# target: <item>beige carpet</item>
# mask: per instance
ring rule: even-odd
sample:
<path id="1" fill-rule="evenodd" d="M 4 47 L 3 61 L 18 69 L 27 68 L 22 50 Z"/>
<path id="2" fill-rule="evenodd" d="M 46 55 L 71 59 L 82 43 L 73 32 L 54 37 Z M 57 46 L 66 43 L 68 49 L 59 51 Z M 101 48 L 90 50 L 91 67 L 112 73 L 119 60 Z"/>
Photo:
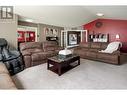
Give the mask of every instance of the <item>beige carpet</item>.
<path id="1" fill-rule="evenodd" d="M 47 64 L 44 64 L 29 68 L 21 72 L 14 76 L 13 77 L 14 80 L 18 88 L 29 89 L 127 89 L 127 64 L 122 65 L 120 66 L 108 64 L 100 62 L 94 61 L 89 60 L 81 59 L 81 65 L 67 72 L 61 76 L 59 76 L 51 71 L 47 70 Z"/>

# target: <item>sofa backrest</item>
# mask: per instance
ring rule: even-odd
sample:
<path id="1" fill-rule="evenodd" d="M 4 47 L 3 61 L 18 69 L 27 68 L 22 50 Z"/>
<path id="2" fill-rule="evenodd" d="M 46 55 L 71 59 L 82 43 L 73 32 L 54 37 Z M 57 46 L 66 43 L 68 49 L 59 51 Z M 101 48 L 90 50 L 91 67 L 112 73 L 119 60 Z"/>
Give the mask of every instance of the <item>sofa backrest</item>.
<path id="1" fill-rule="evenodd" d="M 57 46 L 58 48 L 58 46 L 57 42 L 53 41 L 45 41 L 44 43 L 43 41 L 42 47 L 43 45 L 43 50 L 46 51 L 52 51 L 56 49 Z"/>
<path id="2" fill-rule="evenodd" d="M 87 43 L 80 43 L 79 46 L 83 48 L 90 48 L 90 43 L 89 42 Z"/>
<path id="3" fill-rule="evenodd" d="M 101 47 L 101 43 L 91 42 L 90 44 L 90 48 L 96 49 L 100 49 Z"/>
<path id="4" fill-rule="evenodd" d="M 95 42 L 88 42 L 86 43 L 80 43 L 79 46 L 83 48 L 87 48 L 96 49 L 103 49 L 103 50 L 107 48 L 108 44 L 109 43 L 105 43 Z"/>
<path id="5" fill-rule="evenodd" d="M 38 49 L 42 49 L 42 43 L 40 42 L 26 42 L 24 43 L 20 43 L 20 51 L 22 51 L 28 49 L 36 49 L 34 48 Z"/>
<path id="6" fill-rule="evenodd" d="M 109 43 L 101 43 L 101 49 L 104 50 L 106 49 Z"/>

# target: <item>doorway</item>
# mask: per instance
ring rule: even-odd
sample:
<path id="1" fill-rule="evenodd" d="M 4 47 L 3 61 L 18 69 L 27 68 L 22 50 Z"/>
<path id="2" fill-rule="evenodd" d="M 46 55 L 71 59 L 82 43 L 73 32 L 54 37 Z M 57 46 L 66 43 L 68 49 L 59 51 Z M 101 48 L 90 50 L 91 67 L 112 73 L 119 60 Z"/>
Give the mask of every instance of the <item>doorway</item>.
<path id="1" fill-rule="evenodd" d="M 37 42 L 38 41 L 37 36 L 37 27 L 33 27 L 25 26 L 18 25 L 17 34 L 17 40 L 18 42 L 17 41 L 18 45 L 19 48 L 19 44 L 25 42 Z"/>

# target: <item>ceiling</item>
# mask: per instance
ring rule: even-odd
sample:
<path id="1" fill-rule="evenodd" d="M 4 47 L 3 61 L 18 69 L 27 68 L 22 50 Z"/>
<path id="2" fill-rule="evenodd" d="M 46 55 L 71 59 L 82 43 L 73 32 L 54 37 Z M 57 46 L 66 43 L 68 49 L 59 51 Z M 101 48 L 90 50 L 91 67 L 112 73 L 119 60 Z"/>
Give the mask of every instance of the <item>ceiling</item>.
<path id="1" fill-rule="evenodd" d="M 75 27 L 80 26 L 89 22 L 96 19 L 100 18 L 101 17 L 96 16 L 96 13 L 102 13 L 105 15 L 101 18 L 110 19 L 114 19 L 127 20 L 127 6 L 15 6 L 14 8 L 14 12 L 19 15 L 20 15 L 19 19 L 22 20 L 31 19 L 34 21 L 32 22 L 39 23 L 48 24 L 57 26 L 68 27 Z"/>

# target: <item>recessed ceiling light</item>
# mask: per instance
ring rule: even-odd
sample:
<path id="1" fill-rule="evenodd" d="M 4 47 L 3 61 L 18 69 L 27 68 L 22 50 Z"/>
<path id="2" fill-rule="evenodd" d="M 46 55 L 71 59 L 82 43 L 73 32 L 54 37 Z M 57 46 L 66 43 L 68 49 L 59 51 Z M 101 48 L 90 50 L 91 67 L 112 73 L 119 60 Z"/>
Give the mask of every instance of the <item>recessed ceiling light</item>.
<path id="1" fill-rule="evenodd" d="M 33 20 L 31 19 L 26 19 L 25 21 L 29 22 L 33 22 Z"/>
<path id="2" fill-rule="evenodd" d="M 98 13 L 95 15 L 100 16 L 104 16 L 104 14 L 102 13 Z"/>

